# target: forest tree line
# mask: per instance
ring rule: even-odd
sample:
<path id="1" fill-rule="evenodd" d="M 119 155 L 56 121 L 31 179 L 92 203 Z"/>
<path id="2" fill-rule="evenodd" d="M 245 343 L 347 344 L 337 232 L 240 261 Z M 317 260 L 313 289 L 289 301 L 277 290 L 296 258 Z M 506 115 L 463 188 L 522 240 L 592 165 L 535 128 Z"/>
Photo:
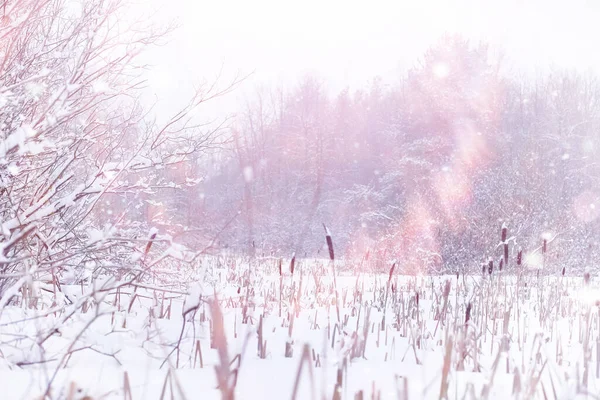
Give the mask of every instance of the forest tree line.
<path id="1" fill-rule="evenodd" d="M 553 69 L 543 74 L 514 73 L 486 44 L 475 45 L 460 37 L 446 36 L 424 54 L 419 63 L 392 85 L 376 78 L 368 89 L 352 92 L 345 90 L 332 97 L 321 80 L 306 76 L 291 90 L 273 88 L 258 90 L 246 107 L 238 113 L 230 133 L 230 141 L 218 155 L 195 166 L 207 173 L 199 185 L 171 196 L 170 222 L 198 232 L 206 240 L 212 237 L 215 250 L 229 249 L 248 255 L 301 256 L 325 256 L 322 222 L 331 228 L 338 254 L 349 259 L 371 258 L 396 262 L 406 271 L 471 269 L 501 256 L 498 247 L 502 223 L 508 226 L 512 260 L 521 248 L 525 254 L 539 251 L 543 239 L 549 240 L 548 267 L 586 268 L 598 261 L 597 239 L 600 190 L 600 83 L 596 74 Z M 194 247 L 194 236 L 184 238 Z"/>

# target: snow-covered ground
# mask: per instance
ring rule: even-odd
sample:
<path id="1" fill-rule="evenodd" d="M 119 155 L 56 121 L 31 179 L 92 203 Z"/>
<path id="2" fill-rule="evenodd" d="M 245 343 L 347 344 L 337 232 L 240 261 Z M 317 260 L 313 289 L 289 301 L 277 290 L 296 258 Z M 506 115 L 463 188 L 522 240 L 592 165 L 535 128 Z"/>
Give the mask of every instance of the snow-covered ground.
<path id="1" fill-rule="evenodd" d="M 61 286 L 62 292 L 32 291 L 38 295 L 4 308 L 0 316 L 0 375 L 1 399 L 39 399 L 46 393 L 56 399 L 179 399 L 286 399 L 423 399 L 587 398 L 600 392 L 600 312 L 596 304 L 600 298 L 593 278 L 587 284 L 582 277 L 540 276 L 530 273 L 500 275 L 408 276 L 362 272 L 336 272 L 335 280 L 330 262 L 311 261 L 298 264 L 291 275 L 288 260 L 283 262 L 281 276 L 277 259 L 256 261 L 204 259 L 197 271 L 186 271 L 195 277 L 186 288 L 167 284 L 125 285 L 116 290 L 116 282 L 104 282 L 105 291 L 98 285 Z"/>

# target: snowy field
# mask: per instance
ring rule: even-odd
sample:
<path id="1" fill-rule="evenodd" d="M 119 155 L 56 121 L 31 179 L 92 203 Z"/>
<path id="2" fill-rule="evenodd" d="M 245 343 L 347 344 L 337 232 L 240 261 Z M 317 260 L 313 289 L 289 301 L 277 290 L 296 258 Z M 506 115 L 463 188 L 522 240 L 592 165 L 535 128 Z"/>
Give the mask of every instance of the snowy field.
<path id="1" fill-rule="evenodd" d="M 15 305 L 4 308 L 0 318 L 2 398 L 21 399 L 41 398 L 45 393 L 59 399 L 411 399 L 509 399 L 597 398 L 600 388 L 600 313 L 597 306 L 600 296 L 593 278 L 538 275 L 532 271 L 513 269 L 516 273 L 492 271 L 492 275 L 404 276 L 393 270 L 387 274 L 335 272 L 329 260 L 296 261 L 292 274 L 290 260 L 252 260 L 215 257 L 202 259 L 193 270 L 169 271 L 186 277 L 183 281 L 195 282 L 188 288 L 157 281 L 154 285 L 118 285 L 114 280 L 98 281 L 92 286 L 34 287 L 24 299 L 21 292 Z M 56 302 L 65 302 L 70 305 L 61 308 Z"/>
<path id="2" fill-rule="evenodd" d="M 425 0 L 385 1 L 370 7 L 366 2 L 314 2 L 154 0 L 3 0 L 0 9 L 0 400 L 259 400 L 263 399 L 378 400 L 600 399 L 600 60 L 598 48 L 600 8 L 590 2 L 504 1 L 490 2 Z"/>

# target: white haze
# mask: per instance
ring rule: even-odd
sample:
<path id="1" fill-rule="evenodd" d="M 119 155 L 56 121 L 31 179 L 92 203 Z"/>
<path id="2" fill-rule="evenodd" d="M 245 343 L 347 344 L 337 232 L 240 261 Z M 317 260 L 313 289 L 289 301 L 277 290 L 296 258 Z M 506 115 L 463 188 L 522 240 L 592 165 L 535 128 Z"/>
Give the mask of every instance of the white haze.
<path id="1" fill-rule="evenodd" d="M 555 0 L 459 1 L 403 1 L 376 0 L 368 2 L 332 0 L 323 1 L 229 0 L 220 1 L 154 0 L 140 3 L 140 7 L 158 10 L 155 18 L 158 23 L 176 21 L 180 24 L 167 45 L 153 51 L 148 57 L 154 67 L 149 77 L 149 93 L 160 99 L 160 109 L 165 111 L 175 109 L 191 91 L 192 86 L 203 80 L 213 81 L 220 74 L 222 84 L 239 75 L 252 75 L 233 96 L 214 104 L 209 114 L 223 115 L 238 110 L 243 100 L 259 85 L 292 85 L 303 75 L 312 74 L 322 79 L 330 90 L 337 91 L 346 87 L 353 89 L 364 87 L 376 76 L 381 76 L 387 82 L 394 83 L 394 79 L 416 63 L 424 51 L 444 33 L 459 33 L 474 41 L 484 41 L 505 52 L 505 64 L 511 72 L 539 73 L 553 66 L 600 71 L 600 54 L 597 50 L 597 40 L 600 36 L 600 3 L 587 0 L 561 1 Z"/>

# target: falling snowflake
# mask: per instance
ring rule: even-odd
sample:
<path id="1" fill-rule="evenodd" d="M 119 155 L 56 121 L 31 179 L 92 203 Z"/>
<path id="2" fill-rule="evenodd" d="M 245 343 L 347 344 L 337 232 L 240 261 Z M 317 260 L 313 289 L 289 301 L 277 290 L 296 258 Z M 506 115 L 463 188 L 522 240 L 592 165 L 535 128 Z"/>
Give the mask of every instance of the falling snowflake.
<path id="1" fill-rule="evenodd" d="M 243 172 L 244 178 L 246 182 L 251 182 L 253 178 L 253 168 L 250 166 L 246 166 L 243 170 Z"/>

